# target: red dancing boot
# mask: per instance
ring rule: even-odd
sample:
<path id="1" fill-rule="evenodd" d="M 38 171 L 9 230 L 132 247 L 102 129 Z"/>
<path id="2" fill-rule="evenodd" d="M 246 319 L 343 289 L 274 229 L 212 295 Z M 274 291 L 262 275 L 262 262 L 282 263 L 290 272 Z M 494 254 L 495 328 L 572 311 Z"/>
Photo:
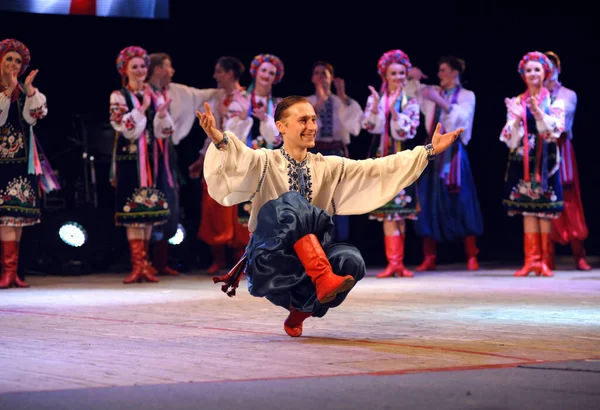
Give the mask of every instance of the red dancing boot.
<path id="1" fill-rule="evenodd" d="M 527 276 L 532 272 L 537 274 L 541 260 L 541 237 L 539 232 L 524 232 L 524 248 L 525 262 L 522 268 L 515 272 L 512 276 L 522 277 Z"/>
<path id="2" fill-rule="evenodd" d="M 317 237 L 313 234 L 308 234 L 303 237 L 294 244 L 294 249 L 303 265 L 307 274 L 311 279 L 316 288 L 317 298 L 320 303 L 324 304 L 334 300 L 337 294 L 351 289 L 355 285 L 355 280 L 351 275 L 339 276 L 334 273 L 326 255 Z"/>
<path id="3" fill-rule="evenodd" d="M 152 275 L 158 275 L 156 274 L 165 275 L 178 276 L 179 272 L 173 269 L 168 266 L 168 240 L 162 240 L 154 243 L 153 250 L 152 264 L 157 272 L 155 273 L 151 271 Z"/>
<path id="4" fill-rule="evenodd" d="M 211 274 L 215 274 L 221 269 L 226 268 L 225 245 L 217 245 L 215 246 L 211 246 L 211 251 L 213 259 L 211 266 L 207 269 L 207 273 Z"/>
<path id="5" fill-rule="evenodd" d="M 477 257 L 479 250 L 476 245 L 476 240 L 475 236 L 469 236 L 464 239 L 465 252 L 467 259 L 467 270 L 471 271 L 475 271 L 480 269 Z"/>
<path id="6" fill-rule="evenodd" d="M 2 275 L 0 279 L 0 289 L 3 289 L 13 287 L 27 288 L 31 286 L 18 277 L 18 273 L 19 247 L 20 243 L 16 241 L 2 241 L 2 252 L 0 261 L 2 266 Z"/>
<path id="7" fill-rule="evenodd" d="M 307 318 L 312 316 L 312 313 L 306 313 L 294 308 L 290 305 L 290 312 L 288 316 L 284 322 L 284 329 L 287 334 L 292 337 L 298 337 L 302 335 L 303 321 Z"/>
<path id="8" fill-rule="evenodd" d="M 582 240 L 574 239 L 571 242 L 571 247 L 573 252 L 573 256 L 575 260 L 577 270 L 588 271 L 592 270 L 592 268 L 585 259 L 586 253 Z"/>
<path id="9" fill-rule="evenodd" d="M 142 268 L 143 268 L 146 255 L 145 244 L 143 240 L 139 239 L 129 239 L 130 250 L 131 256 L 132 270 L 129 276 L 123 280 L 123 284 L 130 284 L 138 282 L 142 279 Z"/>
<path id="10" fill-rule="evenodd" d="M 385 236 L 384 239 L 386 256 L 388 264 L 385 270 L 375 276 L 378 278 L 392 277 L 396 275 L 406 277 L 414 277 L 413 273 L 408 270 L 403 264 L 405 243 L 405 235 L 397 235 L 393 236 Z"/>
<path id="11" fill-rule="evenodd" d="M 554 276 L 552 269 L 551 270 L 548 264 L 552 262 L 549 260 L 551 253 L 552 255 L 551 248 L 555 247 L 550 237 L 550 233 L 540 233 L 541 243 L 542 257 L 538 267 L 537 276 L 541 275 L 546 277 L 550 277 Z"/>
<path id="12" fill-rule="evenodd" d="M 415 271 L 419 272 L 431 270 L 436 270 L 436 241 L 429 237 L 423 237 L 423 247 L 424 259 L 422 263 L 416 268 L 415 267 Z"/>

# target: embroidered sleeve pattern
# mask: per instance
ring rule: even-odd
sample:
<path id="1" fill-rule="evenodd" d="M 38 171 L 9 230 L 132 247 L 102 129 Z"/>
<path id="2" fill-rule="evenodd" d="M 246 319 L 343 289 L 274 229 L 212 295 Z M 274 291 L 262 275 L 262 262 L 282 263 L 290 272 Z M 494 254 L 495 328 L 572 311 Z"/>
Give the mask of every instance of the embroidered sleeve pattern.
<path id="1" fill-rule="evenodd" d="M 47 109 L 47 104 L 45 103 L 44 105 L 39 107 L 33 108 L 29 110 L 29 114 L 33 119 L 37 120 L 42 118 L 45 116 L 45 112 Z"/>
<path id="2" fill-rule="evenodd" d="M 119 103 L 111 103 L 110 106 L 110 121 L 116 123 L 120 124 L 122 121 L 124 115 L 128 110 L 126 105 Z"/>
<path id="3" fill-rule="evenodd" d="M 420 120 L 419 116 L 420 110 L 419 106 L 415 98 L 411 98 L 407 103 L 402 112 L 398 113 L 398 118 L 392 125 L 393 128 L 392 137 L 397 140 L 404 141 L 415 137 Z"/>
<path id="4" fill-rule="evenodd" d="M 134 116 L 131 116 L 127 117 L 123 125 L 124 125 L 125 129 L 130 130 L 134 130 L 136 127 L 136 123 L 134 118 L 132 117 Z"/>
<path id="5" fill-rule="evenodd" d="M 167 137 L 170 137 L 174 134 L 174 130 L 173 126 L 169 126 L 162 128 L 161 133 Z"/>

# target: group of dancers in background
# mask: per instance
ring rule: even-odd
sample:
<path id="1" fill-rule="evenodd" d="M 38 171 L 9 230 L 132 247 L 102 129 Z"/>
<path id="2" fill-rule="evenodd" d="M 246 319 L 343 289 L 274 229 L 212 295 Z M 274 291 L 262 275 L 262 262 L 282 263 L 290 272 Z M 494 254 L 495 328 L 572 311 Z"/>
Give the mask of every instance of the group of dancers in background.
<path id="1" fill-rule="evenodd" d="M 218 58 L 214 70 L 215 88 L 200 89 L 172 82 L 174 71 L 172 59 L 164 52 L 150 54 L 138 45 L 121 49 L 115 64 L 123 83 L 110 94 L 110 122 L 116 133 L 110 177 L 115 189 L 115 224 L 125 227 L 133 267 L 123 283 L 158 282 L 158 274 L 178 275 L 168 264 L 168 239 L 175 234 L 179 220 L 181 173 L 175 148 L 190 132 L 199 113 L 210 111 L 217 129 L 231 133 L 249 149 L 281 151 L 286 162 L 281 164 L 289 174 L 287 189 L 317 204 L 316 182 L 303 162 L 287 156 L 280 121 L 275 120 L 280 99 L 273 94 L 273 87 L 284 79 L 284 63 L 274 54 L 257 54 L 248 66 L 252 81 L 247 87 L 239 83 L 246 66 L 232 55 Z M 309 153 L 348 158 L 350 139 L 365 130 L 371 137 L 369 158 L 385 158 L 408 150 L 423 118 L 430 145 L 439 122 L 441 135 L 462 128 L 457 140 L 447 149 L 433 156 L 416 181 L 403 186 L 388 203 L 369 211 L 369 217 L 382 222 L 387 265 L 377 278 L 414 276 L 404 265 L 406 220 L 413 220 L 415 231 L 423 240 L 423 260 L 414 271 L 436 270 L 436 244 L 463 240 L 467 270 L 479 270 L 477 238 L 483 234 L 482 215 L 466 148 L 471 138 L 476 101 L 474 92 L 461 84 L 466 62 L 454 56 L 444 56 L 438 60 L 438 85 L 425 85 L 422 80 L 427 78 L 401 49 L 384 52 L 376 66 L 382 84 L 369 87 L 370 95 L 363 105 L 347 95 L 344 80 L 335 76 L 334 66 L 324 60 L 315 62 L 311 71 L 315 93 L 306 97 L 314 109 L 318 129 Z M 517 66 L 524 83 L 524 92 L 506 100 L 507 118 L 499 138 L 509 150 L 503 201 L 507 214 L 523 216 L 524 264 L 514 276 L 553 276 L 555 244 L 570 244 L 577 270 L 590 270 L 583 245 L 588 233 L 582 206 L 572 130 L 577 101 L 576 93 L 560 84 L 561 61 L 554 52 L 527 52 Z M 49 113 L 45 95 L 33 85 L 38 70 L 27 71 L 31 58 L 28 47 L 16 39 L 0 41 L 0 239 L 2 244 L 0 288 L 29 286 L 17 273 L 22 229 L 41 221 L 40 193 L 60 188 L 35 136 L 33 127 Z M 255 189 L 215 200 L 203 174 L 207 152 L 216 142 L 208 137 L 196 161 L 185 171 L 191 178 L 202 178 L 202 216 L 198 237 L 210 246 L 213 259 L 210 274 L 231 267 L 226 258 L 226 247 L 232 249 L 235 262 L 248 257 L 247 247 L 252 238 L 255 199 L 271 182 L 260 180 Z M 332 218 L 332 237 L 339 242 L 348 238 L 348 212 L 339 211 L 332 200 L 333 209 L 324 209 Z M 338 292 L 347 291 L 348 283 L 339 286 Z"/>

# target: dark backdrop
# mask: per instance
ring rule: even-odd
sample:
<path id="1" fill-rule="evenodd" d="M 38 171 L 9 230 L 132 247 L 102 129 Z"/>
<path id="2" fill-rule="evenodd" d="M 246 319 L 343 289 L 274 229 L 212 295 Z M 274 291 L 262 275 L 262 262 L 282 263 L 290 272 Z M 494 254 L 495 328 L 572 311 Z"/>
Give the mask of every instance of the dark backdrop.
<path id="1" fill-rule="evenodd" d="M 363 106 L 369 94 L 367 85 L 380 86 L 375 64 L 382 53 L 393 48 L 402 48 L 429 77 L 429 82 L 436 83 L 436 65 L 439 55 L 454 54 L 468 62 L 463 84 L 475 92 L 477 100 L 473 134 L 468 150 L 485 219 L 485 234 L 480 240 L 482 261 L 510 260 L 516 264 L 522 260 L 522 219 L 507 217 L 501 204 L 507 147 L 497 139 L 505 120 L 504 97 L 516 95 L 525 89 L 517 71 L 517 64 L 525 52 L 554 50 L 561 57 L 563 68 L 562 83 L 578 92 L 579 101 L 574 131 L 585 211 L 591 234 L 586 244 L 591 253 L 600 246 L 600 218 L 596 212 L 597 152 L 600 146 L 593 123 L 598 105 L 597 64 L 593 63 L 595 52 L 591 39 L 598 23 L 590 16 L 571 16 L 564 9 L 551 9 L 546 16 L 531 16 L 534 9 L 517 2 L 430 2 L 412 6 L 400 3 L 354 6 L 343 3 L 333 6 L 295 2 L 256 3 L 242 7 L 226 2 L 172 1 L 170 20 L 146 20 L 3 13 L 0 38 L 14 37 L 27 44 L 32 54 L 31 68 L 40 68 L 35 84 L 49 99 L 49 115 L 36 129 L 53 165 L 70 184 L 64 193 L 72 207 L 74 191 L 80 191 L 82 169 L 79 147 L 72 142 L 79 137 L 72 124 L 78 115 L 107 120 L 109 93 L 121 85 L 114 61 L 121 48 L 138 44 L 151 52 L 165 51 L 171 55 L 176 69 L 175 81 L 201 88 L 215 87 L 212 76 L 215 60 L 222 55 L 235 55 L 248 65 L 255 54 L 266 52 L 278 55 L 285 64 L 285 78 L 274 90 L 278 96 L 312 94 L 311 65 L 315 60 L 327 60 L 335 66 L 337 75 L 346 79 L 347 92 Z M 368 264 L 384 264 L 382 226 L 363 215 L 352 217 L 352 242 L 360 248 Z M 100 202 L 107 216 L 106 226 L 111 224 L 111 190 L 107 183 L 107 166 L 99 162 L 98 174 Z M 421 259 L 421 245 L 408 223 L 407 263 L 416 265 Z M 461 243 L 439 248 L 441 262 L 464 261 Z M 353 158 L 365 157 L 368 137 L 362 136 L 353 140 L 350 151 Z M 202 133 L 197 133 L 186 142 L 186 150 L 194 150 L 201 145 Z M 247 74 L 241 79 L 244 86 L 250 82 Z M 43 220 L 47 223 L 52 214 L 48 212 Z"/>

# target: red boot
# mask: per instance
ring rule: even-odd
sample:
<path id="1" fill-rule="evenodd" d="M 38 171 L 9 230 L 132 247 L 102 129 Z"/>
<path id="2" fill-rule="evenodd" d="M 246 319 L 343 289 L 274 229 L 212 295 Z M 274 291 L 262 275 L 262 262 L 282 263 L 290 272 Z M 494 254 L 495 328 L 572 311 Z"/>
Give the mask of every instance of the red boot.
<path id="1" fill-rule="evenodd" d="M 574 239 L 571 242 L 571 246 L 577 269 L 583 271 L 588 271 L 592 270 L 592 268 L 585 259 L 586 252 L 582 240 Z"/>
<path id="2" fill-rule="evenodd" d="M 126 284 L 130 284 L 138 282 L 145 278 L 149 282 L 159 282 L 158 278 L 151 274 L 148 268 L 149 264 L 147 257 L 144 240 L 139 239 L 130 239 L 129 241 L 131 254 L 132 270 L 131 274 L 122 282 Z"/>
<path id="3" fill-rule="evenodd" d="M 167 263 L 168 261 L 168 240 L 162 240 L 154 243 L 153 250 L 152 264 L 156 269 L 157 273 L 150 272 L 154 274 L 154 275 L 159 274 L 175 276 L 179 276 L 179 272 L 169 267 Z"/>
<path id="4" fill-rule="evenodd" d="M 422 263 L 414 270 L 420 272 L 422 271 L 435 270 L 436 268 L 436 241 L 429 237 L 423 237 L 423 247 L 424 259 Z"/>
<path id="5" fill-rule="evenodd" d="M 405 235 L 400 235 L 396 236 L 384 236 L 385 250 L 388 264 L 385 270 L 375 276 L 378 278 L 394 277 L 397 273 L 398 276 L 411 277 L 415 276 L 403 265 L 405 239 Z"/>
<path id="6" fill-rule="evenodd" d="M 552 252 L 550 250 L 554 245 L 550 237 L 550 233 L 540 233 L 541 243 L 542 257 L 539 265 L 537 275 L 541 275 L 546 277 L 550 277 L 554 276 L 551 268 L 550 270 L 549 263 L 551 262 L 549 259 Z"/>
<path id="7" fill-rule="evenodd" d="M 548 251 L 547 249 L 548 254 L 545 256 L 546 260 L 546 264 L 550 270 L 554 270 L 556 269 L 556 265 L 555 258 L 556 260 L 555 253 L 555 242 L 550 239 L 551 242 L 548 246 Z"/>
<path id="8" fill-rule="evenodd" d="M 211 266 L 207 269 L 207 273 L 212 274 L 216 274 L 220 269 L 224 269 L 226 267 L 225 246 L 223 245 L 218 245 L 214 246 L 211 246 L 211 251 L 213 259 Z"/>
<path id="9" fill-rule="evenodd" d="M 527 276 L 533 272 L 538 273 L 540 269 L 541 255 L 541 237 L 539 232 L 524 232 L 524 249 L 525 261 L 524 266 L 513 274 L 513 276 L 522 277 Z"/>
<path id="10" fill-rule="evenodd" d="M 148 263 L 147 267 L 147 271 L 152 275 L 156 275 L 158 274 L 158 270 L 151 264 L 153 263 Z M 146 257 L 149 258 L 150 252 L 150 240 L 144 240 L 145 249 Z"/>
<path id="11" fill-rule="evenodd" d="M 307 274 L 311 279 L 316 288 L 317 298 L 320 303 L 323 304 L 330 302 L 340 293 L 350 289 L 355 285 L 355 280 L 351 275 L 339 276 L 334 273 L 325 253 L 317 237 L 313 234 L 308 234 L 297 241 L 294 245 L 294 249 L 303 265 Z"/>
<path id="12" fill-rule="evenodd" d="M 2 275 L 0 279 L 0 289 L 9 288 L 13 286 L 15 287 L 26 288 L 31 286 L 18 277 L 18 273 L 19 247 L 20 243 L 16 241 L 2 241 L 1 266 L 2 264 Z"/>
<path id="13" fill-rule="evenodd" d="M 475 236 L 469 236 L 464 239 L 465 252 L 467 259 L 467 270 L 472 271 L 479 270 L 479 265 L 477 257 L 479 250 L 476 245 L 476 240 Z"/>
<path id="14" fill-rule="evenodd" d="M 298 337 L 302 335 L 302 331 L 303 321 L 307 318 L 312 316 L 312 313 L 306 313 L 296 309 L 290 306 L 290 312 L 288 316 L 284 322 L 284 329 L 287 334 L 292 337 Z"/>

